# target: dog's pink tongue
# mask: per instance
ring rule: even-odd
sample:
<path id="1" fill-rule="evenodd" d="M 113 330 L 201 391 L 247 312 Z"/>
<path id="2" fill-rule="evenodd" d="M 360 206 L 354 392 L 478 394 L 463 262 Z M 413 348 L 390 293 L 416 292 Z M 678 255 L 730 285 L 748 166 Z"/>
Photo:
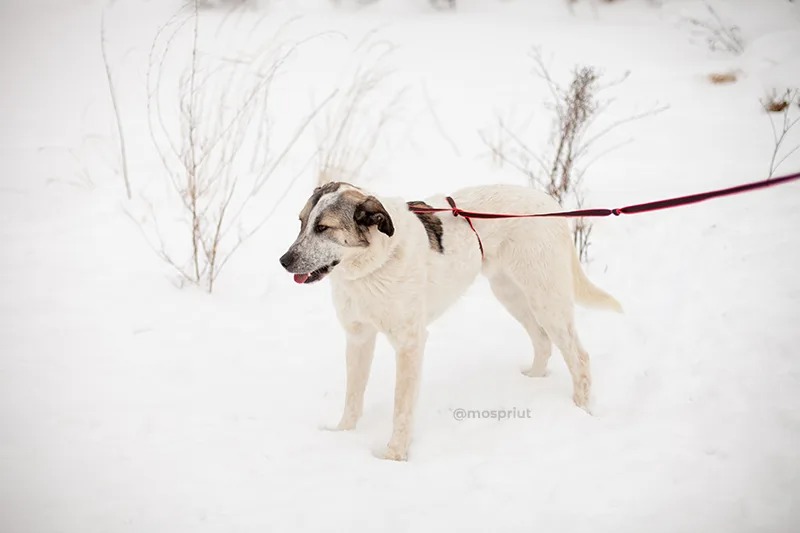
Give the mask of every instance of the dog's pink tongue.
<path id="1" fill-rule="evenodd" d="M 309 278 L 309 274 L 294 274 L 294 280 L 296 283 L 301 284 L 305 283 L 308 278 Z"/>

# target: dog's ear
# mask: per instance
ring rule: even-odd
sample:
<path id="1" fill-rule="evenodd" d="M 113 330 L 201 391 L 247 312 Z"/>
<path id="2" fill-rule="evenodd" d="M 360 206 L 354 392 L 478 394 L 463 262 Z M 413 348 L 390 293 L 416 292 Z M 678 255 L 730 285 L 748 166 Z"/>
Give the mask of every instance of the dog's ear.
<path id="1" fill-rule="evenodd" d="M 354 219 L 357 224 L 367 227 L 377 225 L 378 230 L 390 237 L 394 234 L 394 228 L 392 220 L 382 204 L 374 196 L 369 196 L 361 203 L 356 206 L 354 215 Z"/>

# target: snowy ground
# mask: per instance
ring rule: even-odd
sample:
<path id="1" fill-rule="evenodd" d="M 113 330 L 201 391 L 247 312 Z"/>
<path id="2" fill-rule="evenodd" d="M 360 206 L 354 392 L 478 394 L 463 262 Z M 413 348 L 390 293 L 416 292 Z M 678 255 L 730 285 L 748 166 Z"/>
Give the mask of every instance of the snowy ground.
<path id="1" fill-rule="evenodd" d="M 211 296 L 197 288 L 176 288 L 174 271 L 155 255 L 127 213 L 139 216 L 145 198 L 154 202 L 169 195 L 143 119 L 146 60 L 154 32 L 181 3 L 120 0 L 107 12 L 109 50 L 123 106 L 135 200 L 125 200 L 99 40 L 100 2 L 59 1 L 0 4 L 0 159 L 0 490 L 0 530 L 5 532 L 398 531 L 658 531 L 793 532 L 800 517 L 800 280 L 799 276 L 800 188 L 797 184 L 677 210 L 596 222 L 589 276 L 624 303 L 623 316 L 578 310 L 579 330 L 594 364 L 594 417 L 572 406 L 568 371 L 556 355 L 546 379 L 532 380 L 518 372 L 532 360 L 527 336 L 493 300 L 483 280 L 431 329 L 415 439 L 408 463 L 381 462 L 369 452 L 384 445 L 390 430 L 393 372 L 392 351 L 380 340 L 360 428 L 344 435 L 318 429 L 337 420 L 344 388 L 343 338 L 332 313 L 327 284 L 298 288 L 276 261 L 296 232 L 296 214 L 314 182 L 310 169 L 296 181 L 267 224 L 235 254 Z M 346 44 L 310 43 L 289 66 L 281 103 L 288 109 L 317 95 L 313 82 L 372 28 L 395 45 L 393 83 L 409 87 L 402 109 L 358 182 L 379 191 L 413 199 L 475 183 L 526 180 L 521 174 L 493 168 L 477 131 L 490 125 L 495 112 L 533 116 L 534 127 L 546 132 L 545 88 L 531 73 L 530 49 L 540 45 L 560 74 L 576 63 L 599 65 L 611 75 L 632 71 L 616 93 L 620 117 L 660 102 L 669 110 L 624 128 L 619 135 L 633 140 L 594 163 L 585 179 L 588 205 L 610 207 L 764 178 L 773 146 L 769 122 L 757 101 L 772 87 L 800 86 L 800 5 L 783 0 L 720 0 L 714 5 L 741 28 L 747 46 L 741 56 L 712 52 L 679 21 L 688 13 L 703 13 L 700 1 L 665 0 L 660 7 L 641 0 L 578 3 L 572 15 L 561 0 L 460 0 L 457 12 L 435 12 L 422 0 L 385 0 L 360 9 L 345 0 L 338 9 L 321 0 L 283 1 L 241 15 L 238 25 L 266 14 L 267 35 L 297 13 L 304 15 L 290 28 L 295 38 L 333 29 L 348 37 Z M 454 420 L 455 409 L 530 409 L 531 418 L 508 420 Z M 288 170 L 277 173 L 256 205 L 267 213 L 295 175 Z M 711 85 L 705 76 L 733 68 L 741 74 L 735 85 Z M 787 172 L 800 169 L 800 153 L 781 168 Z M 218 11 L 203 11 L 204 20 L 222 17 Z"/>

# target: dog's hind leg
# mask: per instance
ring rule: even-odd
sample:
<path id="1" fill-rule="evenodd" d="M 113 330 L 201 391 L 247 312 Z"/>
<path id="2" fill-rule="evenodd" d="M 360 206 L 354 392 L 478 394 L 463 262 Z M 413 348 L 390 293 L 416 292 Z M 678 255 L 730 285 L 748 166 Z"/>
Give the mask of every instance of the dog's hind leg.
<path id="1" fill-rule="evenodd" d="M 591 389 L 591 372 L 588 354 L 582 346 L 576 332 L 573 320 L 571 316 L 566 320 L 550 320 L 544 323 L 544 327 L 550 337 L 562 353 L 572 377 L 573 385 L 573 400 L 576 405 L 589 412 L 589 405 Z"/>
<path id="2" fill-rule="evenodd" d="M 558 261 L 554 261 L 552 268 L 531 269 L 528 262 L 518 263 L 507 269 L 508 276 L 515 281 L 527 298 L 533 314 L 547 335 L 560 350 L 571 374 L 573 383 L 573 399 L 576 405 L 587 411 L 590 398 L 591 378 L 589 356 L 582 346 L 576 332 L 574 321 L 574 311 L 573 288 L 568 277 L 559 275 L 562 271 L 558 266 Z"/>
<path id="3" fill-rule="evenodd" d="M 371 365 L 374 353 L 377 330 L 366 324 L 354 323 L 346 326 L 347 345 L 346 353 L 347 378 L 344 410 L 340 421 L 336 428 L 338 430 L 350 430 L 354 429 L 363 412 L 364 395 L 370 372 Z"/>
<path id="4" fill-rule="evenodd" d="M 545 377 L 548 362 L 552 352 L 552 344 L 545 330 L 541 327 L 534 314 L 528 301 L 528 297 L 514 281 L 503 273 L 496 273 L 489 278 L 490 286 L 497 299 L 505 308 L 527 331 L 532 342 L 534 354 L 533 363 L 529 369 L 522 371 L 526 375 L 532 377 Z"/>

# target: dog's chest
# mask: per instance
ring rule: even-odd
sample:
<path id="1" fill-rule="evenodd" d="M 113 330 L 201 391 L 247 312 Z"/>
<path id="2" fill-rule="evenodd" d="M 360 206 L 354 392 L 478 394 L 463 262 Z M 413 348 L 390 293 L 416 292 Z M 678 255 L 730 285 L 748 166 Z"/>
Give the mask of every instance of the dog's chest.
<path id="1" fill-rule="evenodd" d="M 400 282 L 396 279 L 386 279 L 379 277 L 373 277 L 368 280 L 338 280 L 332 284 L 333 302 L 339 316 L 344 322 L 355 322 L 371 324 L 381 331 L 386 331 L 399 319 L 425 316 L 424 279 L 407 279 Z"/>

